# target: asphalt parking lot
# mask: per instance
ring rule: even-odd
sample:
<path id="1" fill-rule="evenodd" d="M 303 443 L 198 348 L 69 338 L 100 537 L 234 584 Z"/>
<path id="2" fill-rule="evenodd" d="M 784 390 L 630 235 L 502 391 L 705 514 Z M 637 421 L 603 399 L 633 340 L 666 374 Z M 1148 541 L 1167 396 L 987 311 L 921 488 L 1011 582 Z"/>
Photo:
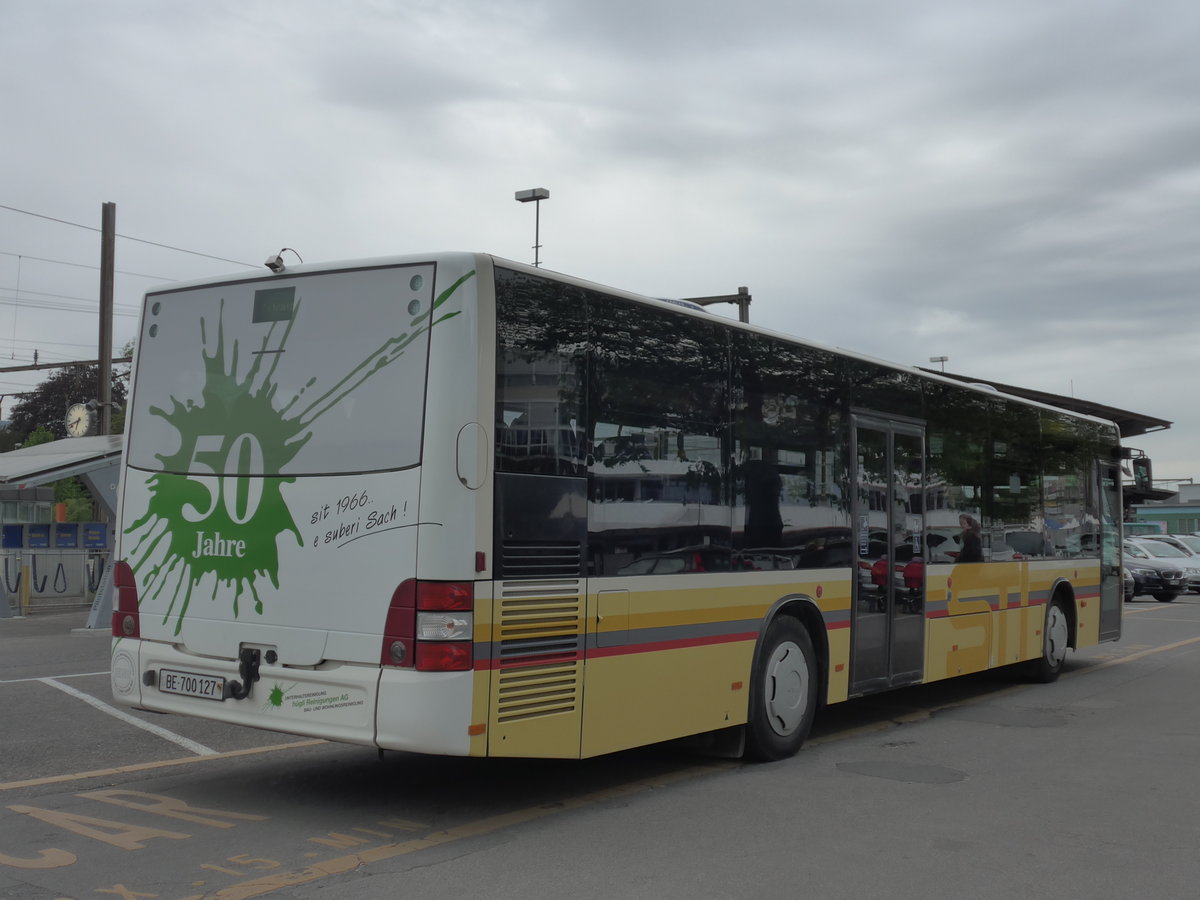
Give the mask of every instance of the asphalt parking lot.
<path id="1" fill-rule="evenodd" d="M 1010 898 L 1014 895 L 1066 898 L 1192 897 L 1200 880 L 1200 781 L 1193 775 L 1200 748 L 1200 670 L 1200 598 L 1191 594 L 1167 605 L 1146 597 L 1126 605 L 1124 639 L 1072 654 L 1059 682 L 1037 686 L 998 671 L 864 698 L 824 710 L 806 747 L 795 758 L 763 766 L 699 757 L 670 744 L 591 760 L 466 760 L 392 754 L 187 719 L 116 710 L 107 697 L 108 635 L 77 631 L 85 616 L 68 614 L 0 622 L 0 897 L 36 900 L 118 897 L 141 900 L 230 900 L 254 897 L 374 900 L 403 895 L 521 897 L 769 897 Z"/>

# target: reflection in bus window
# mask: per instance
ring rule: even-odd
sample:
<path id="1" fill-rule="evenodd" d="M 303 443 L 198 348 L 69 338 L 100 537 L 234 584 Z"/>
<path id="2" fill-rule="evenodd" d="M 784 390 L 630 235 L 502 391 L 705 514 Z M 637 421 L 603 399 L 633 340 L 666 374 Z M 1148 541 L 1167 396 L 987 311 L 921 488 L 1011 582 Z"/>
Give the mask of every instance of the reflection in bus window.
<path id="1" fill-rule="evenodd" d="M 731 567 L 728 489 L 728 376 L 727 339 L 717 324 L 704 318 L 687 318 L 601 296 L 590 305 L 592 368 L 590 375 L 592 407 L 588 453 L 590 458 L 589 551 L 593 574 L 671 574 L 727 570 Z"/>
<path id="2" fill-rule="evenodd" d="M 586 326 L 578 291 L 513 272 L 497 272 L 498 323 L 496 413 L 497 467 L 502 472 L 560 475 L 582 475 L 583 448 L 580 424 L 583 418 L 584 384 L 583 340 Z"/>
<path id="3" fill-rule="evenodd" d="M 734 546 L 746 569 L 766 569 L 846 567 L 851 564 L 850 524 L 846 480 L 840 362 L 828 352 L 738 334 L 733 340 L 733 420 L 735 465 Z"/>

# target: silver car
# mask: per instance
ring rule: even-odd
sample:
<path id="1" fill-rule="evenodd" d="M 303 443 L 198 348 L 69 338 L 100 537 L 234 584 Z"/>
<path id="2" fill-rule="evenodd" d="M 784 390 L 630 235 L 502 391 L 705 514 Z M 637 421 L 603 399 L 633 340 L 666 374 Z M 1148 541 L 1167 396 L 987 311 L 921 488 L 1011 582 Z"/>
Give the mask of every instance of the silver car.
<path id="1" fill-rule="evenodd" d="M 1174 547 L 1182 551 L 1190 557 L 1190 562 L 1184 566 L 1187 577 L 1187 590 L 1196 593 L 1200 593 L 1200 537 L 1192 535 L 1161 534 L 1159 535 L 1144 535 L 1137 538 L 1140 543 L 1157 542 Z"/>
<path id="2" fill-rule="evenodd" d="M 1168 542 L 1141 538 L 1126 539 L 1124 546 L 1125 563 L 1139 583 L 1138 593 L 1151 593 L 1158 599 L 1167 602 L 1160 594 L 1173 590 L 1177 593 L 1191 589 L 1193 585 L 1200 587 L 1200 559 Z M 1155 586 L 1161 577 L 1161 586 Z"/>

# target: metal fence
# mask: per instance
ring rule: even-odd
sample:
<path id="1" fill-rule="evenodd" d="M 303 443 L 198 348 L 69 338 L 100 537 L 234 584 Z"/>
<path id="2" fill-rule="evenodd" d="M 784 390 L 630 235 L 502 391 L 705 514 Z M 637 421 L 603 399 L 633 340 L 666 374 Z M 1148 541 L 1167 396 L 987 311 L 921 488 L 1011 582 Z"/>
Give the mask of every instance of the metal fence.
<path id="1" fill-rule="evenodd" d="M 0 615 L 25 615 L 54 610 L 84 608 L 91 605 L 101 584 L 109 552 L 81 549 L 40 549 L 17 548 L 0 550 Z"/>

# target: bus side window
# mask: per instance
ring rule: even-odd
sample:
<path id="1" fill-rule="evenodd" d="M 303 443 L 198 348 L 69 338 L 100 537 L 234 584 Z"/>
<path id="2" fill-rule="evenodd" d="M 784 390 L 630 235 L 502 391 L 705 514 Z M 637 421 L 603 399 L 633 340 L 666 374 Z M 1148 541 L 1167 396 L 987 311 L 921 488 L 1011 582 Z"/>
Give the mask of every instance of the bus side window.
<path id="1" fill-rule="evenodd" d="M 496 451 L 498 472 L 525 474 L 578 476 L 583 474 L 579 425 L 584 420 L 585 348 L 586 322 L 583 303 L 564 285 L 533 279 L 524 274 L 499 270 L 497 274 Z"/>

